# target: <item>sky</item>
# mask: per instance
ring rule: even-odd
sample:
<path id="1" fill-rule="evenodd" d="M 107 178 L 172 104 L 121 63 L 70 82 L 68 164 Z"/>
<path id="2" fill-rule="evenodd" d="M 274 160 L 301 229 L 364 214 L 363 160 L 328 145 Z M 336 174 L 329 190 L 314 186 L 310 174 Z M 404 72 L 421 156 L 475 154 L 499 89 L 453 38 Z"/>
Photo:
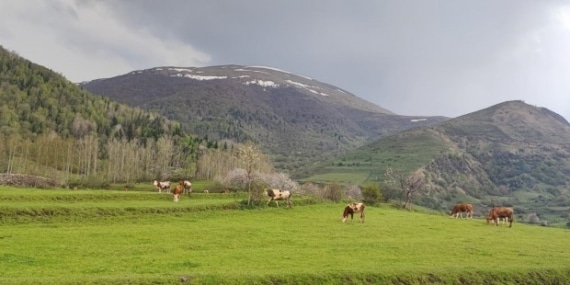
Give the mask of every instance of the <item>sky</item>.
<path id="1" fill-rule="evenodd" d="M 281 0 L 159 0 L 117 1 L 107 0 L 1 0 L 0 5 L 0 45 L 34 62 L 54 70 L 73 82 L 112 77 L 133 71 L 162 66 L 195 67 L 230 64 L 271 66 L 336 86 L 400 115 L 455 117 L 486 108 L 508 100 L 522 100 L 529 104 L 547 108 L 570 120 L 570 0 L 363 0 Z"/>

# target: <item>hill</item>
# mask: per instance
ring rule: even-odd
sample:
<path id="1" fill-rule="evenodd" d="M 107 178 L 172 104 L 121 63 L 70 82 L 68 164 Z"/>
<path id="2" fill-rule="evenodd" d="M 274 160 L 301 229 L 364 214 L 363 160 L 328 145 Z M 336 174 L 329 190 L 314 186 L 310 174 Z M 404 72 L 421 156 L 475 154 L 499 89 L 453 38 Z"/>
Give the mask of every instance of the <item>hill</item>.
<path id="1" fill-rule="evenodd" d="M 548 220 L 552 223 L 565 224 L 568 220 L 568 211 L 570 207 L 570 125 L 562 117 L 548 109 L 529 105 L 521 101 L 509 101 L 429 127 L 420 127 L 383 138 L 324 164 L 320 170 L 316 170 L 306 181 L 332 181 L 341 177 L 346 183 L 385 182 L 389 180 L 385 175 L 388 168 L 407 175 L 416 172 L 423 173 L 425 186 L 423 194 L 416 201 L 421 204 L 436 209 L 449 209 L 454 202 L 463 201 L 476 203 L 480 215 L 490 207 L 499 205 L 514 206 L 517 213 L 529 215 L 536 213 L 539 220 Z"/>
<path id="2" fill-rule="evenodd" d="M 118 136 L 130 139 L 135 137 L 150 138 L 157 138 L 164 134 L 172 134 L 177 127 L 177 123 L 169 121 L 165 117 L 143 111 L 139 108 L 133 108 L 83 90 L 60 75 L 42 66 L 35 64 L 0 46 L 0 122 L 0 132 L 5 135 L 12 134 L 18 134 L 28 137 L 50 132 L 54 132 L 63 137 L 79 137 L 92 134 L 110 137 Z"/>
<path id="3" fill-rule="evenodd" d="M 271 157 L 277 169 L 299 176 L 303 173 L 306 166 L 363 145 L 380 137 L 414 127 L 429 125 L 443 121 L 444 117 L 401 116 L 361 99 L 345 90 L 313 79 L 270 67 L 258 66 L 223 65 L 198 68 L 160 67 L 132 72 L 121 76 L 81 83 L 82 87 L 96 94 L 148 110 L 160 113 L 179 122 L 186 132 L 217 140 L 252 141 Z"/>
<path id="4" fill-rule="evenodd" d="M 172 149 L 192 149 L 193 140 L 183 141 L 186 137 L 179 124 L 159 114 L 149 112 L 100 96 L 92 94 L 45 67 L 36 64 L 0 47 L 0 172 L 8 174 L 15 173 L 49 177 L 55 179 L 60 183 L 66 184 L 73 178 L 85 179 L 89 177 L 98 180 L 126 181 L 146 178 L 148 180 L 160 174 L 156 161 L 166 161 L 166 166 L 181 166 L 170 160 L 181 161 L 170 153 L 162 153 L 166 158 L 160 159 L 160 150 L 157 146 L 157 141 L 164 141 L 172 145 Z M 177 153 L 188 154 L 181 150 Z"/>

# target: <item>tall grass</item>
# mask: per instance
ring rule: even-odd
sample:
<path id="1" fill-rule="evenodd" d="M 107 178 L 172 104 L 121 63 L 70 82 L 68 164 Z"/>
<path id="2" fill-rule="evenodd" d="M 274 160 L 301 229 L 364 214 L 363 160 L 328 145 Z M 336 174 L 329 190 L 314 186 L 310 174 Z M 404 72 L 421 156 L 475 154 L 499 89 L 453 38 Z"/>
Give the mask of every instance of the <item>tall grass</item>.
<path id="1" fill-rule="evenodd" d="M 221 195 L 194 195 L 177 203 L 160 195 L 152 195 L 155 199 L 132 200 L 129 193 L 105 193 L 109 195 L 124 195 L 125 199 L 106 200 L 94 194 L 93 202 L 60 202 L 51 198 L 59 192 L 43 191 L 47 198 L 43 203 L 43 208 L 58 207 L 66 210 L 69 217 L 82 212 L 77 218 L 70 218 L 63 214 L 45 217 L 40 215 L 18 222 L 0 219 L 0 284 L 181 284 L 181 278 L 191 284 L 484 284 L 566 284 L 570 277 L 569 248 L 567 244 L 570 231 L 515 223 L 512 228 L 489 226 L 481 219 L 452 219 L 442 215 L 403 211 L 387 207 L 368 207 L 364 225 L 354 220 L 343 225 L 340 220 L 343 204 L 294 205 L 292 209 L 265 207 L 246 210 L 218 207 L 229 203 L 239 204 L 241 197 L 225 198 Z M 0 208 L 28 209 L 40 205 L 22 200 L 6 200 L 0 197 Z M 105 207 L 118 210 L 132 207 L 134 215 L 98 215 L 88 209 Z M 152 212 L 144 209 L 162 209 L 195 208 L 199 210 Z M 10 190 L 0 190 L 1 197 L 9 196 Z M 31 190 L 30 194 L 40 200 L 41 195 Z"/>

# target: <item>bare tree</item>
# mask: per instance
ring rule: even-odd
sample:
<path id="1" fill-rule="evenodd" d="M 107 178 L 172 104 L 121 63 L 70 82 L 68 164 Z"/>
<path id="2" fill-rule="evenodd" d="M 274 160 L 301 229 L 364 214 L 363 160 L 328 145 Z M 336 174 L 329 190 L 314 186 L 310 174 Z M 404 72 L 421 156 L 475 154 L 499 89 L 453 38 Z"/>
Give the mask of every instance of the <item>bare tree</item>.
<path id="1" fill-rule="evenodd" d="M 417 171 L 409 176 L 402 171 L 389 167 L 386 169 L 385 176 L 386 178 L 385 183 L 388 187 L 397 184 L 402 192 L 405 196 L 405 200 L 404 208 L 411 210 L 412 203 L 414 196 L 422 190 L 424 186 L 424 175 L 422 171 Z"/>
<path id="2" fill-rule="evenodd" d="M 422 172 L 416 172 L 408 177 L 400 180 L 400 184 L 401 188 L 405 190 L 406 196 L 406 202 L 404 207 L 410 211 L 412 206 L 412 201 L 415 195 L 420 192 L 423 188 L 424 184 L 424 176 Z"/>

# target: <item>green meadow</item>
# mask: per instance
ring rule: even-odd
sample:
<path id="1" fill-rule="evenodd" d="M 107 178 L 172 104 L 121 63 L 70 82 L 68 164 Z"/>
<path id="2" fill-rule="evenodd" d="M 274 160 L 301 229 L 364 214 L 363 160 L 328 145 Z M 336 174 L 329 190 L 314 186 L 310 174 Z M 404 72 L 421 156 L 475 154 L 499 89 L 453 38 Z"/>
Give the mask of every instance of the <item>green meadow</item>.
<path id="1" fill-rule="evenodd" d="M 558 228 L 532 226 L 515 222 L 513 227 L 487 225 L 483 218 L 453 219 L 442 213 L 410 212 L 388 206 L 366 207 L 366 223 L 360 223 L 358 217 L 344 224 L 340 220 L 344 204 L 320 202 L 308 197 L 294 197 L 293 209 L 276 206 L 249 208 L 243 206 L 244 194 L 214 194 L 194 193 L 175 204 L 169 194 L 137 191 L 83 190 L 43 190 L 0 187 L 0 284 L 566 284 L 570 283 L 570 231 Z"/>

